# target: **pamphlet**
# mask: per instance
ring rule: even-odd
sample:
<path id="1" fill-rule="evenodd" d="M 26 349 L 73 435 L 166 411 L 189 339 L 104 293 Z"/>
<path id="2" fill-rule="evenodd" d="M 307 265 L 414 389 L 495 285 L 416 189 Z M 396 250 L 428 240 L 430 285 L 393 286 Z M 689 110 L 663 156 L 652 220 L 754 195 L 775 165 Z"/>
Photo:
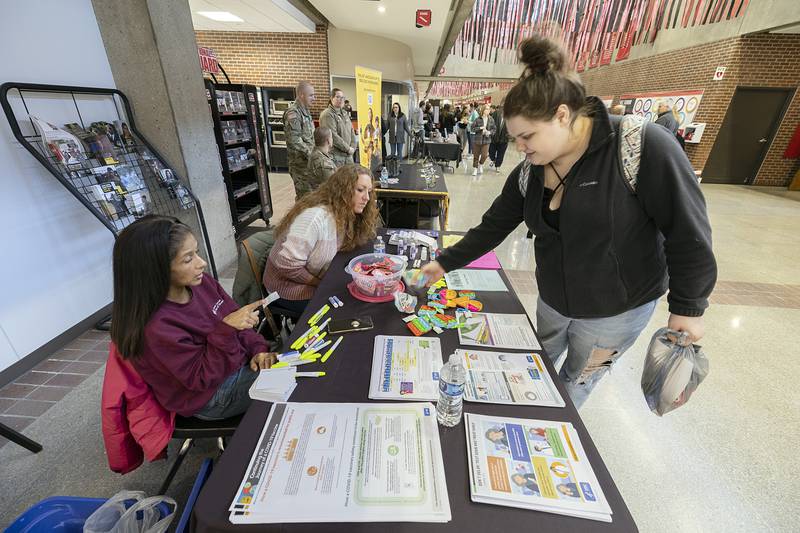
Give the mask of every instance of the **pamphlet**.
<path id="1" fill-rule="evenodd" d="M 477 313 L 473 312 L 470 317 L 466 318 L 464 326 L 458 329 L 460 344 L 465 345 L 532 350 L 542 350 L 526 314 L 503 314 Z"/>
<path id="2" fill-rule="evenodd" d="M 564 407 L 565 403 L 557 389 L 539 354 L 535 353 L 510 353 L 468 350 L 458 350 L 455 352 L 462 357 L 467 371 L 467 379 L 464 391 L 464 399 L 468 401 L 501 404 L 516 404 L 555 407 Z"/>
<path id="3" fill-rule="evenodd" d="M 369 393 L 369 399 L 404 400 L 427 400 L 434 401 L 438 399 L 439 372 L 443 365 L 442 353 L 439 338 L 405 336 L 386 336 L 380 335 L 375 337 L 372 368 Z"/>
<path id="4" fill-rule="evenodd" d="M 242 481 L 229 508 L 231 522 L 235 524 L 357 522 L 447 522 L 451 518 L 435 409 L 431 403 L 356 404 L 310 403 L 275 403 L 272 407 Z"/>
<path id="5" fill-rule="evenodd" d="M 564 422 L 495 417 L 466 413 L 465 418 L 472 500 L 476 502 L 515 507 L 610 522 L 612 512 L 585 453 L 577 433 L 570 423 Z"/>
<path id="6" fill-rule="evenodd" d="M 498 272 L 494 270 L 479 269 L 471 270 L 459 269 L 445 274 L 448 289 L 457 290 L 507 292 L 508 289 Z"/>

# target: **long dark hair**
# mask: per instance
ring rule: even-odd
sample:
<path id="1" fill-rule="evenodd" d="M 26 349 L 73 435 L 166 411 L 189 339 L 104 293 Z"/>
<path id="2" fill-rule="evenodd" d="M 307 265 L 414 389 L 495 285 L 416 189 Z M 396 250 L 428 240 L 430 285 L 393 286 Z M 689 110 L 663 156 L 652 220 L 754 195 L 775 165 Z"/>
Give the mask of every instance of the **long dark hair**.
<path id="1" fill-rule="evenodd" d="M 391 109 L 391 116 L 395 116 L 397 117 L 395 118 L 400 118 L 404 116 L 401 105 L 397 102 L 393 102 Z M 394 106 L 397 105 L 398 109 L 398 114 L 396 115 L 394 113 Z"/>
<path id="2" fill-rule="evenodd" d="M 560 44 L 541 35 L 534 35 L 521 43 L 518 53 L 520 61 L 526 67 L 518 82 L 510 89 L 503 102 L 503 113 L 505 118 L 520 116 L 532 120 L 551 120 L 561 104 L 567 105 L 572 112 L 573 120 L 581 115 L 589 115 L 589 109 L 585 102 L 586 94 L 585 89 L 578 75 L 571 67 L 569 58 Z"/>
<path id="3" fill-rule="evenodd" d="M 145 327 L 153 314 L 166 300 L 170 286 L 172 261 L 187 237 L 192 233 L 189 227 L 172 217 L 150 215 L 136 221 L 127 227 L 119 234 L 113 249 L 113 277 L 114 299 L 112 309 L 111 339 L 124 359 L 135 359 L 142 354 Z"/>

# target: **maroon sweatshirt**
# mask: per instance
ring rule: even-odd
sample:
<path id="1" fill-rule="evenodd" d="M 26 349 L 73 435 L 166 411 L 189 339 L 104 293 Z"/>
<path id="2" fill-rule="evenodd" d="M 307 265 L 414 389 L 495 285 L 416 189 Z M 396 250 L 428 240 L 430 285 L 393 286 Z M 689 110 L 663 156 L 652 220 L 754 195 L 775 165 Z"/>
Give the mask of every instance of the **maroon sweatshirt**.
<path id="1" fill-rule="evenodd" d="M 268 351 L 268 345 L 264 338 L 252 330 L 238 331 L 224 323 L 222 319 L 239 307 L 212 276 L 205 274 L 201 286 L 191 288 L 192 298 L 187 304 L 179 304 L 166 300 L 153 315 L 145 328 L 144 350 L 142 356 L 133 361 L 134 366 L 152 389 L 157 399 L 165 409 L 183 416 L 191 416 L 207 404 L 222 382 L 232 373 L 247 363 L 254 354 Z"/>

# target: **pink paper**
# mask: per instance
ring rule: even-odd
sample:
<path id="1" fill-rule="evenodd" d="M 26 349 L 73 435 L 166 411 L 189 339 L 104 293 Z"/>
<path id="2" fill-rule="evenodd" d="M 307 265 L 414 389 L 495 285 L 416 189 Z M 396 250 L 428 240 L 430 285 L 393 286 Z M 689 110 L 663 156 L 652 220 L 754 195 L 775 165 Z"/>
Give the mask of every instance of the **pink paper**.
<path id="1" fill-rule="evenodd" d="M 466 268 L 486 269 L 495 270 L 502 268 L 494 250 L 492 251 L 479 258 L 469 264 Z"/>

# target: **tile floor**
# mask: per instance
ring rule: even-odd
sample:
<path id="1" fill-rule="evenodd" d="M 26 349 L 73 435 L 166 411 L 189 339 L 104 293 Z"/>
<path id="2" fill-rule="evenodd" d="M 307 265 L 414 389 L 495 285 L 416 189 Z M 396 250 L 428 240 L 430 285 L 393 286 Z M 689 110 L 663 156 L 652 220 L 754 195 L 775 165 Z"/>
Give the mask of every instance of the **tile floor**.
<path id="1" fill-rule="evenodd" d="M 668 313 L 663 298 L 644 334 L 595 391 L 580 413 L 642 532 L 770 531 L 797 531 L 796 516 L 800 501 L 796 491 L 794 443 L 800 441 L 800 397 L 791 393 L 796 387 L 796 324 L 800 323 L 800 194 L 769 188 L 703 185 L 714 232 L 715 251 L 719 267 L 719 280 L 706 316 L 706 337 L 701 342 L 711 361 L 711 373 L 687 405 L 661 418 L 649 413 L 639 387 L 644 351 L 652 333 L 667 321 Z M 21 430 L 101 366 L 106 354 L 107 333 L 90 331 L 37 366 L 34 370 L 0 390 L 0 421 Z M 473 177 L 461 168 L 445 176 L 451 195 L 450 230 L 465 230 L 477 223 L 520 158 L 510 150 L 500 174 L 490 169 L 480 177 Z M 497 249 L 498 256 L 529 315 L 535 317 L 536 286 L 534 278 L 533 244 L 520 226 Z M 287 174 L 270 174 L 276 221 L 290 208 L 293 192 Z M 221 282 L 230 289 L 235 271 L 232 267 L 221 273 Z"/>
<path id="2" fill-rule="evenodd" d="M 0 389 L 0 422 L 18 431 L 22 431 L 29 425 L 90 376 L 103 367 L 107 357 L 109 337 L 107 332 L 91 330 L 84 333 L 71 343 L 48 357 L 30 371 Z M 7 439 L 0 438 L 0 448 L 8 443 Z"/>

